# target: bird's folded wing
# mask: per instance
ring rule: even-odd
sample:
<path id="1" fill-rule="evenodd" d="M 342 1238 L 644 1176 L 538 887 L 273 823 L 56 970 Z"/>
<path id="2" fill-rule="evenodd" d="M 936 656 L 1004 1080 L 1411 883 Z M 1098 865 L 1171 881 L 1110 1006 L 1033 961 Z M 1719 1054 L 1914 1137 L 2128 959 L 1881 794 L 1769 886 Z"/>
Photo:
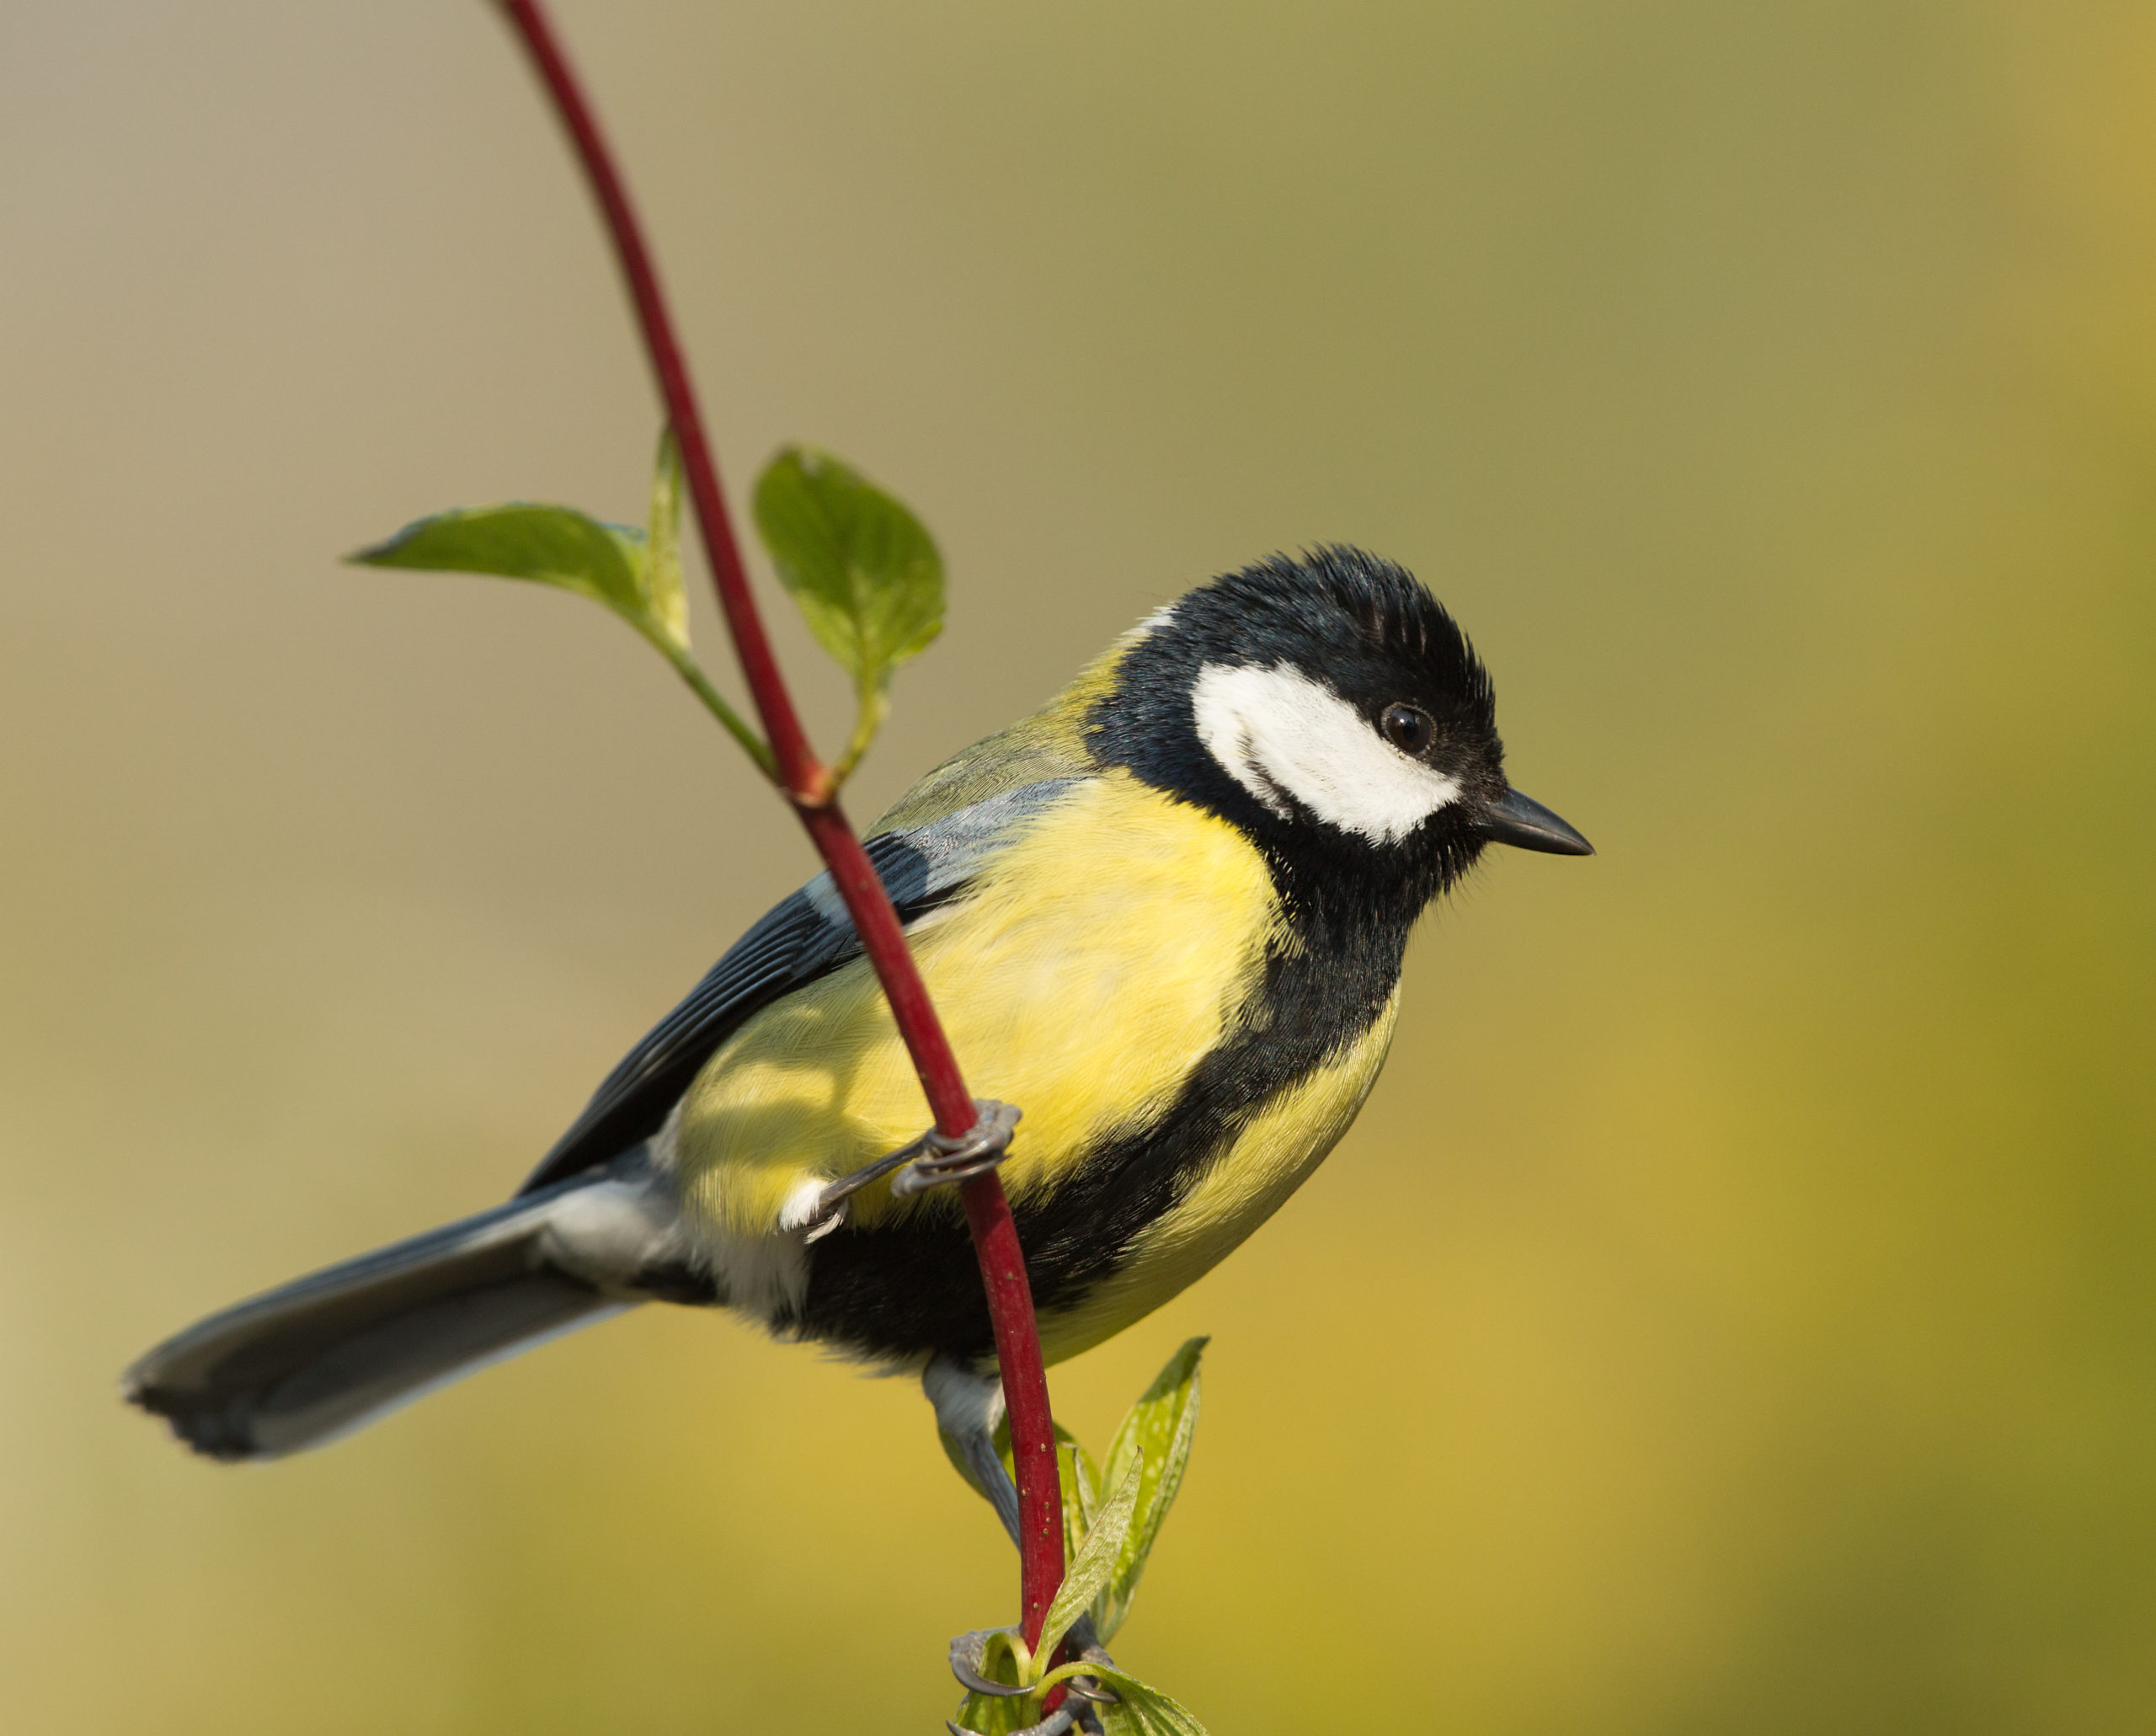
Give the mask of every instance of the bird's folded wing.
<path id="1" fill-rule="evenodd" d="M 746 932 L 675 1009 L 628 1053 L 520 1191 L 526 1194 L 608 1161 L 658 1130 L 703 1065 L 726 1039 L 755 1013 L 861 954 L 853 926 L 825 873 L 777 905 Z M 870 840 L 867 848 L 904 922 L 910 923 L 961 894 L 999 846 L 1079 781 L 1059 777 L 1020 785 L 953 811 L 926 825 L 883 832 Z"/>

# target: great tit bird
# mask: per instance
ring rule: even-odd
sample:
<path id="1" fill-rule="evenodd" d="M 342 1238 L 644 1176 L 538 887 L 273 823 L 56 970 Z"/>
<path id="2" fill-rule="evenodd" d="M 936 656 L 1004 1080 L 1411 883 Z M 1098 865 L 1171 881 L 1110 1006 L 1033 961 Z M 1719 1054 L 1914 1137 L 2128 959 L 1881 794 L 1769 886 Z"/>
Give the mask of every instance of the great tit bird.
<path id="1" fill-rule="evenodd" d="M 1353 548 L 1272 558 L 1195 589 L 1128 632 L 1047 707 L 931 771 L 874 827 L 868 843 L 971 1082 L 1024 1114 L 1003 1165 L 1050 1361 L 1072 1356 L 1135 1322 L 1209 1271 L 1275 1210 L 1338 1141 L 1372 1088 L 1392 1034 L 1404 948 L 1417 916 L 1494 841 L 1561 854 L 1592 853 L 1580 833 L 1508 785 L 1489 677 L 1454 621 L 1406 569 Z M 127 1395 L 209 1456 L 267 1459 L 320 1444 L 428 1388 L 560 1330 L 648 1300 L 722 1307 L 883 1369 L 921 1370 L 942 1423 L 989 1483 L 1001 1477 L 984 1440 L 999 1411 L 990 1321 L 959 1203 L 950 1188 L 908 1194 L 852 1182 L 915 1137 L 926 1118 L 915 1071 L 827 875 L 779 904 L 629 1053 L 509 1204 L 305 1278 L 210 1317 L 149 1352 L 125 1375 Z"/>

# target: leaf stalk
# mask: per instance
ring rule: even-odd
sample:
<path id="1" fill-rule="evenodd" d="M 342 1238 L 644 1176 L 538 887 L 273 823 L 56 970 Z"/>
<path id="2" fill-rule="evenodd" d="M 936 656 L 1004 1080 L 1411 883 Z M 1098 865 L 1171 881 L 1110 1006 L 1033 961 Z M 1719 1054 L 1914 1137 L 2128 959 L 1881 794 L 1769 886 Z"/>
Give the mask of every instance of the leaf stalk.
<path id="1" fill-rule="evenodd" d="M 652 624 L 634 621 L 641 635 L 663 654 L 686 684 L 718 721 L 732 735 L 769 779 L 780 782 L 776 763 L 770 748 L 718 690 L 689 650 Z"/>

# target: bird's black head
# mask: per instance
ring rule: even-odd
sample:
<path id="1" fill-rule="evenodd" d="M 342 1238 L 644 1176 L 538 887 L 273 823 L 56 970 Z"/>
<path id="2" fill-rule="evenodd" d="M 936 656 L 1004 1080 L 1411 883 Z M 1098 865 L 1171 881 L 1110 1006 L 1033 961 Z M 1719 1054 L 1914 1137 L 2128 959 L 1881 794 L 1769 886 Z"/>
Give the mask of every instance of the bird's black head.
<path id="1" fill-rule="evenodd" d="M 1583 837 L 1508 785 L 1490 679 L 1458 625 L 1413 576 L 1396 564 L 1349 548 L 1324 547 L 1296 559 L 1280 554 L 1195 589 L 1143 623 L 1115 666 L 1113 688 L 1094 704 L 1086 727 L 1091 752 L 1164 791 L 1212 810 L 1245 831 L 1272 862 L 1286 890 L 1321 895 L 1327 883 L 1346 878 L 1364 895 L 1381 889 L 1415 910 L 1452 883 L 1492 841 L 1563 853 L 1591 853 Z"/>

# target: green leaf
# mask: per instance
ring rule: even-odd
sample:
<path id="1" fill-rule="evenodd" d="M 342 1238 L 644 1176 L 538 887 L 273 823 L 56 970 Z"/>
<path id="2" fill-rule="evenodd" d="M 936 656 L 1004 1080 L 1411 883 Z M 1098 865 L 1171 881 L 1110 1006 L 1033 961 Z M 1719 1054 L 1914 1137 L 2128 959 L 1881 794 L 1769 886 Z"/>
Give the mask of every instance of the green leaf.
<path id="1" fill-rule="evenodd" d="M 1118 1485 L 1134 1464 L 1142 1469 L 1134 1516 L 1120 1549 L 1113 1573 L 1104 1586 L 1094 1610 L 1097 1632 L 1104 1644 L 1126 1621 L 1135 1589 L 1168 1511 L 1176 1498 L 1187 1467 L 1199 1407 L 1199 1362 L 1209 1339 L 1198 1337 L 1184 1343 L 1123 1421 L 1101 1470 L 1101 1486 Z"/>
<path id="2" fill-rule="evenodd" d="M 1034 1656 L 1037 1662 L 1050 1659 L 1071 1626 L 1091 1605 L 1113 1573 L 1139 1498 L 1144 1466 L 1137 1463 L 1098 1511 L 1046 1613 Z"/>
<path id="3" fill-rule="evenodd" d="M 459 571 L 515 578 L 555 585 L 587 595 L 641 626 L 650 617 L 643 585 L 644 537 L 632 528 L 606 524 L 572 508 L 512 502 L 498 506 L 451 510 L 412 524 L 381 543 L 360 550 L 349 558 L 356 563 L 381 567 Z"/>
<path id="4" fill-rule="evenodd" d="M 897 667 L 924 649 L 942 630 L 944 578 L 940 555 L 926 530 L 908 509 L 835 457 L 787 446 L 776 455 L 757 481 L 753 503 L 755 521 L 782 581 L 820 644 L 854 677 L 859 713 L 853 740 L 834 770 L 835 781 L 851 770 L 882 721 L 889 681 Z"/>
<path id="5" fill-rule="evenodd" d="M 970 1736 L 1007 1736 L 1040 1721 L 1042 1715 L 1037 1696 L 995 1697 L 969 1693 L 962 1703 L 957 1716 L 949 1724 L 951 1730 L 970 1733 Z"/>
<path id="6" fill-rule="evenodd" d="M 1061 1423 L 1054 1424 L 1064 1529 L 1064 1552 L 1066 1562 L 1075 1558 L 1101 1501 L 1098 1469 L 1087 1450 Z M 998 1421 L 993 1439 L 1006 1475 L 1016 1483 L 1016 1466 L 1007 1415 Z M 946 1455 L 969 1486 L 985 1496 L 956 1440 L 947 1435 L 942 1437 Z"/>
<path id="7" fill-rule="evenodd" d="M 1084 1445 L 1059 1423 L 1054 1427 L 1064 1522 L 1065 1560 L 1075 1559 L 1101 1503 L 1099 1472 Z"/>
<path id="8" fill-rule="evenodd" d="M 675 644 L 686 651 L 689 644 L 687 611 L 680 551 L 680 530 L 684 478 L 679 446 L 670 426 L 662 432 L 652 489 L 642 573 L 643 597 L 649 615 Z"/>
<path id="9" fill-rule="evenodd" d="M 354 563 L 380 567 L 468 572 L 520 579 L 563 588 L 595 599 L 623 618 L 665 657 L 685 682 L 769 777 L 778 777 L 771 751 L 718 692 L 690 654 L 678 547 L 681 467 L 670 435 L 663 439 L 651 507 L 651 532 L 606 523 L 571 508 L 523 503 L 446 511 L 414 523 L 391 537 L 348 557 Z"/>
<path id="10" fill-rule="evenodd" d="M 1118 1696 L 1117 1702 L 1097 1707 L 1107 1736 L 1207 1736 L 1203 1725 L 1187 1709 L 1171 1697 L 1116 1667 L 1086 1662 L 1063 1666 L 1046 1676 L 1043 1688 L 1076 1675 L 1088 1675 L 1102 1682 Z"/>

